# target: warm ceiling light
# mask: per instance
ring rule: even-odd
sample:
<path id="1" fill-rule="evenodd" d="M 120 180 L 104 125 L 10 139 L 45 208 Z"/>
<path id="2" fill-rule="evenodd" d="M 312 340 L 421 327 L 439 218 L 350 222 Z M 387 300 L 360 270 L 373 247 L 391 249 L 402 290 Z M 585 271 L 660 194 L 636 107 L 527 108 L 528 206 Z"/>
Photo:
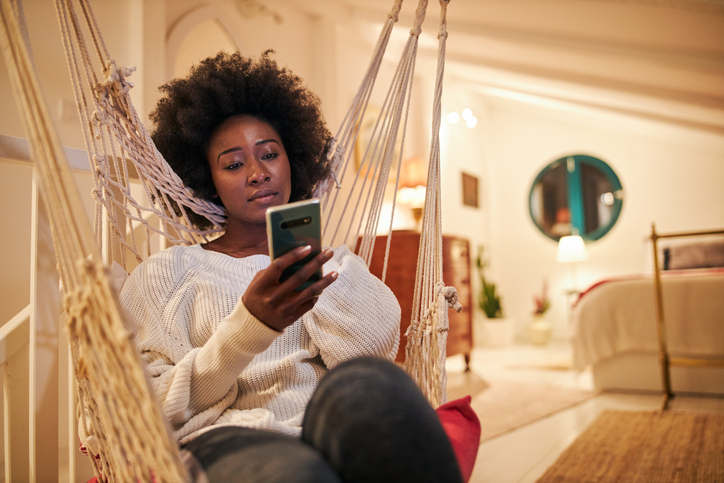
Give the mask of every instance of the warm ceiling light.
<path id="1" fill-rule="evenodd" d="M 472 117 L 473 119 L 472 110 L 469 108 L 465 108 L 462 112 L 462 118 L 466 120 L 470 120 Z"/>
<path id="2" fill-rule="evenodd" d="M 447 117 L 448 122 L 451 124 L 456 124 L 458 121 L 459 123 L 460 118 L 459 114 L 456 112 L 450 112 Z"/>

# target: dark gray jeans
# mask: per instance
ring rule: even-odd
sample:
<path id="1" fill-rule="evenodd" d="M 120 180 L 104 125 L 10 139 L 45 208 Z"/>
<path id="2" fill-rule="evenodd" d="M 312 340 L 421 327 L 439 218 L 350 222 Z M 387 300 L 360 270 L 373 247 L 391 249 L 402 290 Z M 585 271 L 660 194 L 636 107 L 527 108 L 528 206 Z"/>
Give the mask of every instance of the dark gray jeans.
<path id="1" fill-rule="evenodd" d="M 219 427 L 196 438 L 183 448 L 193 453 L 205 470 L 210 482 L 282 483 L 299 482 L 319 483 L 334 482 L 356 483 L 360 482 L 431 483 L 461 482 L 461 476 L 452 448 L 435 412 L 414 383 L 401 368 L 383 359 L 366 357 L 345 362 L 331 371 L 323 378 L 309 403 L 305 414 L 301 439 L 273 432 L 239 427 Z"/>

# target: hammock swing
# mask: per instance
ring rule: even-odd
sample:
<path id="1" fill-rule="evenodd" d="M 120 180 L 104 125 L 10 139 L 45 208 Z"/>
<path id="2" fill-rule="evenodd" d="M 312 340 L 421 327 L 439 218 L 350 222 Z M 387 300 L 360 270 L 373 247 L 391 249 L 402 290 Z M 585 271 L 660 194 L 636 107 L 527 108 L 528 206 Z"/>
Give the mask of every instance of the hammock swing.
<path id="1" fill-rule="evenodd" d="M 42 96 L 31 60 L 20 0 L 0 0 L 2 46 L 38 170 L 49 215 L 64 294 L 64 303 L 77 388 L 77 406 L 83 431 L 96 437 L 99 450 L 93 469 L 107 481 L 184 481 L 186 474 L 178 451 L 147 380 L 113 288 L 101 253 L 106 232 L 110 232 L 111 258 L 125 268 L 127 251 L 139 262 L 151 254 L 150 234 L 162 235 L 172 244 L 193 244 L 223 232 L 225 213 L 218 205 L 195 198 L 159 154 L 130 101 L 128 77 L 135 68 L 118 67 L 108 53 L 88 0 L 79 0 L 83 18 L 104 76 L 99 80 L 72 0 L 55 0 L 57 12 L 85 142 L 94 177 L 96 207 L 93 230 L 89 227 Z M 342 200 L 338 189 L 344 179 L 380 66 L 403 0 L 396 0 L 378 39 L 366 74 L 330 149 L 334 178 L 317 189 L 327 217 L 343 202 L 342 214 L 354 211 L 324 236 L 326 246 L 361 238 L 359 254 L 369 264 L 390 171 L 396 161 L 398 181 L 401 159 L 395 159 L 396 146 L 403 145 L 419 36 L 428 0 L 419 0 L 414 23 L 347 200 Z M 446 8 L 449 0 L 440 0 L 441 8 L 437 73 L 435 86 L 428 180 L 416 276 L 412 322 L 408 328 L 405 368 L 435 408 L 445 401 L 445 351 L 448 323 L 447 306 L 461 310 L 455 289 L 442 283 L 439 129 L 446 36 Z M 197 230 L 188 219 L 188 209 L 209 219 L 215 225 L 209 230 Z M 130 179 L 134 170 L 144 196 L 132 196 Z M 146 246 L 139 249 L 135 233 L 145 231 Z M 392 233 L 391 219 L 385 257 L 385 272 Z M 104 226 L 103 210 L 110 226 Z"/>

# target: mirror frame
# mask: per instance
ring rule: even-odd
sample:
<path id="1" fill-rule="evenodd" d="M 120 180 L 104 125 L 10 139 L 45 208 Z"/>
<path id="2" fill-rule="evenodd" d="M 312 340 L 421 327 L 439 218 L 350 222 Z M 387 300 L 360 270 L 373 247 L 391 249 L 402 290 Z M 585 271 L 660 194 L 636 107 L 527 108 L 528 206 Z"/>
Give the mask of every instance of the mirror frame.
<path id="1" fill-rule="evenodd" d="M 550 239 L 558 241 L 561 237 L 547 233 L 534 217 L 532 205 L 535 187 L 543 176 L 549 171 L 561 163 L 567 163 L 567 177 L 568 205 L 571 214 L 572 234 L 580 234 L 585 241 L 594 241 L 599 239 L 609 232 L 618 220 L 622 211 L 623 197 L 623 189 L 619 178 L 610 166 L 600 159 L 592 156 L 580 154 L 575 154 L 559 158 L 545 166 L 537 175 L 531 186 L 528 199 L 528 208 L 531 219 L 540 232 Z M 602 172 L 611 185 L 614 196 L 614 202 L 612 206 L 611 217 L 607 224 L 596 229 L 589 233 L 583 233 L 585 222 L 579 165 L 586 164 L 594 167 Z"/>

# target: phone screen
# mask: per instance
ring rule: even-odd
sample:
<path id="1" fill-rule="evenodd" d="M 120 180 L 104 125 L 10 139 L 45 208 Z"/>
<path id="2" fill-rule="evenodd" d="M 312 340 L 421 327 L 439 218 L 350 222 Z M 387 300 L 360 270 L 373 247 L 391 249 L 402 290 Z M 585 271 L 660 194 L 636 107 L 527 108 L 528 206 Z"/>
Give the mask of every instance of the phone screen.
<path id="1" fill-rule="evenodd" d="M 319 199 L 315 198 L 270 208 L 266 211 L 269 253 L 272 260 L 297 247 L 308 245 L 312 247 L 311 253 L 307 256 L 284 270 L 279 281 L 283 282 L 313 258 L 321 252 L 321 219 Z M 306 281 L 294 290 L 300 291 L 322 278 L 322 273 L 321 269 L 316 272 Z"/>

